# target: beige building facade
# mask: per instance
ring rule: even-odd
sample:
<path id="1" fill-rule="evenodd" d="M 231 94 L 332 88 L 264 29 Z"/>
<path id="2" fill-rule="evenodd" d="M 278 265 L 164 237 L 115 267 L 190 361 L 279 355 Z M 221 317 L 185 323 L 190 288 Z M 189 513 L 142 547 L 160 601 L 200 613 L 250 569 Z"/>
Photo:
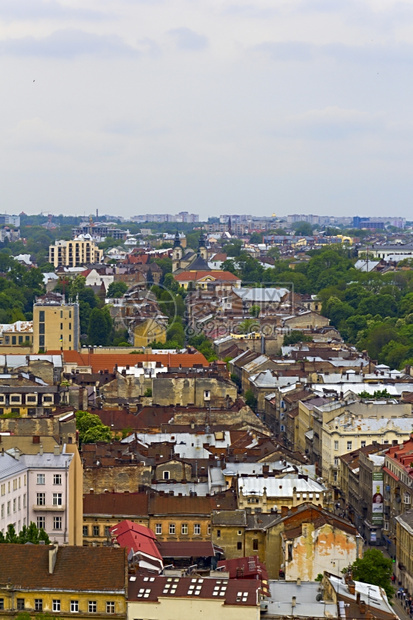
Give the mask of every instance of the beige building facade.
<path id="1" fill-rule="evenodd" d="M 65 303 L 64 298 L 56 294 L 50 293 L 37 299 L 33 307 L 33 350 L 35 353 L 40 352 L 64 350 L 73 350 L 78 351 L 80 346 L 80 334 L 79 307 L 78 303 Z"/>
<path id="2" fill-rule="evenodd" d="M 70 241 L 60 240 L 53 245 L 49 246 L 49 262 L 53 264 L 55 268 L 60 267 L 74 267 L 101 262 L 103 258 L 103 253 L 93 241 L 81 235 Z"/>

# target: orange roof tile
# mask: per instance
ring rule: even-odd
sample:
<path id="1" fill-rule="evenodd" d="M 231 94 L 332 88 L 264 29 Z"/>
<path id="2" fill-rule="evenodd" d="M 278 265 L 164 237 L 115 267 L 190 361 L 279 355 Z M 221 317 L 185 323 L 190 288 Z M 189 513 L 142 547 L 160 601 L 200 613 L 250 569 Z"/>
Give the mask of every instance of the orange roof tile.
<path id="1" fill-rule="evenodd" d="M 145 362 L 150 361 L 155 362 L 159 362 L 165 366 L 175 368 L 191 368 L 196 364 L 200 364 L 204 367 L 209 367 L 209 364 L 204 355 L 198 352 L 192 353 L 172 353 L 168 352 L 156 354 L 151 354 L 147 353 L 143 354 L 119 353 L 114 354 L 98 353 L 82 353 L 75 351 L 68 351 L 48 351 L 48 354 L 63 354 L 64 363 L 76 364 L 79 366 L 90 366 L 93 372 L 98 372 L 105 369 L 112 371 L 116 366 L 134 366 L 140 362 Z"/>

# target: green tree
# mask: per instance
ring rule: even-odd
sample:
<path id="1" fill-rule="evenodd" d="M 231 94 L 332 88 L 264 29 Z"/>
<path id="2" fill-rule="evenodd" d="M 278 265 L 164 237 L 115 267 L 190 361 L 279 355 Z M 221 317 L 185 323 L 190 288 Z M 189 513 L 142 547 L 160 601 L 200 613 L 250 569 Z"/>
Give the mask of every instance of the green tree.
<path id="1" fill-rule="evenodd" d="M 292 330 L 290 334 L 286 334 L 284 337 L 283 344 L 285 346 L 292 345 L 296 344 L 300 342 L 312 342 L 313 340 L 312 336 L 304 333 L 304 332 L 297 330 Z"/>
<path id="2" fill-rule="evenodd" d="M 351 569 L 353 579 L 359 581 L 382 587 L 390 600 L 394 594 L 394 589 L 391 585 L 390 580 L 393 570 L 392 560 L 384 556 L 382 552 L 374 548 L 370 548 L 365 551 L 363 558 L 359 558 L 352 564 Z"/>
<path id="3" fill-rule="evenodd" d="M 303 221 L 300 221 L 293 224 L 292 228 L 295 232 L 298 235 L 307 236 L 311 236 L 313 232 L 313 230 L 311 224 L 307 222 Z"/>
<path id="4" fill-rule="evenodd" d="M 253 232 L 250 237 L 249 242 L 251 244 L 259 244 L 263 242 L 263 234 L 257 232 Z"/>
<path id="5" fill-rule="evenodd" d="M 119 298 L 123 296 L 126 292 L 128 289 L 128 287 L 126 283 L 121 281 L 117 281 L 111 283 L 108 288 L 107 295 L 110 298 Z"/>
<path id="6" fill-rule="evenodd" d="M 82 410 L 76 411 L 76 427 L 79 432 L 79 437 L 80 443 L 89 443 L 104 442 L 109 443 L 111 440 L 111 432 L 109 427 L 103 424 L 98 416 Z"/>
<path id="7" fill-rule="evenodd" d="M 248 334 L 254 332 L 259 331 L 260 328 L 259 323 L 256 319 L 250 318 L 246 318 L 240 323 L 238 327 L 239 329 L 239 333 L 244 334 Z"/>
<path id="8" fill-rule="evenodd" d="M 249 310 L 249 314 L 254 318 L 258 318 L 258 317 L 260 313 L 260 306 L 256 305 L 253 305 Z"/>
<path id="9" fill-rule="evenodd" d="M 251 389 L 247 389 L 244 396 L 245 398 L 245 403 L 254 411 L 256 411 L 257 406 L 258 402 L 256 397 Z"/>
<path id="10" fill-rule="evenodd" d="M 93 345 L 101 345 L 103 346 L 109 343 L 112 327 L 112 321 L 109 313 L 107 309 L 94 308 L 90 313 L 88 331 L 88 335 L 89 343 Z"/>

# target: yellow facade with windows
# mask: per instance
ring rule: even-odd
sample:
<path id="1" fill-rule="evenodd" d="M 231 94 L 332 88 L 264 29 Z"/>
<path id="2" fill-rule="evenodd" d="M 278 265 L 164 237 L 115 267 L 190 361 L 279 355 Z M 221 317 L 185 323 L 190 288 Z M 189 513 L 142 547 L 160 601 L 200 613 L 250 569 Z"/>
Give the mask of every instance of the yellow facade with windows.
<path id="1" fill-rule="evenodd" d="M 49 246 L 49 262 L 53 264 L 55 268 L 60 267 L 74 267 L 101 262 L 103 258 L 103 250 L 99 249 L 97 245 L 91 240 L 78 237 L 73 240 L 68 241 L 60 240 L 53 245 Z"/>
<path id="2" fill-rule="evenodd" d="M 74 592 L 39 590 L 17 590 L 2 587 L 0 591 L 0 606 L 4 608 L 0 610 L 0 614 L 9 617 L 17 616 L 23 612 L 45 614 L 61 618 L 73 619 L 74 614 L 79 618 L 126 618 L 126 602 L 125 595 L 113 592 Z"/>
<path id="3" fill-rule="evenodd" d="M 33 305 L 33 351 L 36 353 L 42 351 L 79 350 L 79 307 L 77 303 L 62 304 L 43 302 L 40 300 Z"/>

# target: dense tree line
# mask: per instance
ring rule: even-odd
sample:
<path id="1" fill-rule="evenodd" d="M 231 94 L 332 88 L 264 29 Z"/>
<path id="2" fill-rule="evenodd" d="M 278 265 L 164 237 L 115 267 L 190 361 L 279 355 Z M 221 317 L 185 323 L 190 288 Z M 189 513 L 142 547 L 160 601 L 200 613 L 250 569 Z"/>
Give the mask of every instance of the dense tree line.
<path id="1" fill-rule="evenodd" d="M 292 270 L 289 261 L 276 260 L 275 265 L 267 268 L 245 252 L 240 252 L 238 256 L 227 260 L 223 267 L 235 273 L 242 279 L 244 285 L 269 286 L 286 286 L 298 293 L 316 294 L 322 303 L 322 313 L 331 320 L 331 324 L 339 330 L 344 340 L 357 346 L 358 350 L 367 350 L 371 358 L 392 367 L 400 368 L 407 364 L 413 364 L 413 270 L 390 272 L 382 274 L 376 272 L 364 273 L 354 268 L 355 259 L 350 249 L 329 246 L 325 249 L 309 252 L 310 257 L 308 261 L 295 264 Z"/>

